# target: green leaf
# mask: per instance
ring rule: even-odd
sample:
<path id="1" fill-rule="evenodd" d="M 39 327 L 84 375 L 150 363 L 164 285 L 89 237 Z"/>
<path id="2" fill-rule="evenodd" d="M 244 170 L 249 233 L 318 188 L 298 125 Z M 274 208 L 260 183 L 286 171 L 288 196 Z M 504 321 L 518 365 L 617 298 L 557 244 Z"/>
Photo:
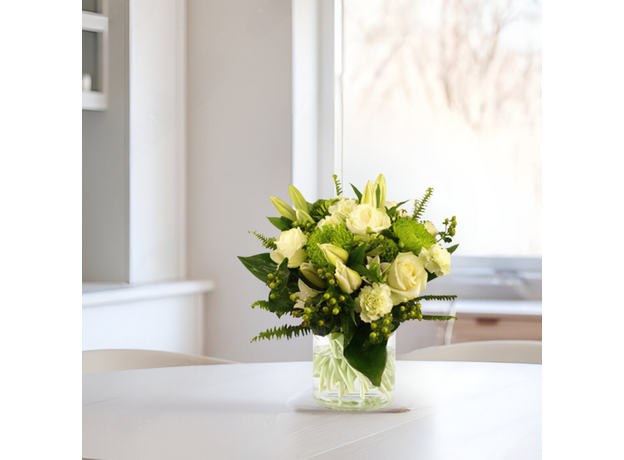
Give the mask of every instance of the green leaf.
<path id="1" fill-rule="evenodd" d="M 401 202 L 391 208 L 386 208 L 387 210 L 387 214 L 389 217 L 393 217 L 396 213 L 399 207 L 404 204 L 408 202 L 406 201 L 402 201 L 404 202 Z"/>
<path id="2" fill-rule="evenodd" d="M 343 315 L 340 317 L 341 321 L 341 326 L 343 330 L 344 340 L 344 347 L 348 346 L 356 330 L 356 326 L 352 320 L 350 316 Z"/>
<path id="3" fill-rule="evenodd" d="M 251 273 L 263 282 L 269 281 L 267 275 L 276 271 L 277 265 L 270 257 L 270 253 L 264 253 L 248 257 L 238 257 L 239 259 Z"/>
<path id="4" fill-rule="evenodd" d="M 366 277 L 373 282 L 377 282 L 379 283 L 384 281 L 380 277 L 379 272 L 367 269 L 364 265 L 360 264 L 351 264 L 349 267 L 356 271 L 360 276 Z"/>
<path id="5" fill-rule="evenodd" d="M 362 198 L 362 193 L 352 184 L 350 184 L 352 187 L 358 199 L 358 203 L 360 203 Z"/>
<path id="6" fill-rule="evenodd" d="M 283 216 L 278 218 L 276 217 L 268 217 L 268 220 L 277 228 L 282 231 L 284 231 L 288 230 L 292 228 L 292 223 L 293 221 Z"/>
<path id="7" fill-rule="evenodd" d="M 448 321 L 453 319 L 457 320 L 457 317 L 453 316 L 441 316 L 427 315 L 423 315 L 422 318 L 423 320 L 436 321 Z"/>
<path id="8" fill-rule="evenodd" d="M 379 344 L 373 345 L 367 340 L 368 336 L 368 329 L 361 328 L 355 328 L 354 335 L 344 350 L 344 355 L 350 365 L 370 379 L 373 385 L 380 386 L 383 373 L 385 369 L 387 354 L 386 346 L 388 341 L 384 341 Z"/>
<path id="9" fill-rule="evenodd" d="M 450 254 L 454 253 L 457 248 L 458 248 L 459 244 L 457 244 L 453 246 L 447 249 L 447 250 Z"/>
<path id="10" fill-rule="evenodd" d="M 347 266 L 351 266 L 352 264 L 356 264 L 363 265 L 365 256 L 366 244 L 362 244 L 349 254 L 349 257 L 347 262 Z"/>
<path id="11" fill-rule="evenodd" d="M 380 185 L 377 185 L 375 192 L 375 196 L 376 200 L 375 203 L 377 206 L 375 207 L 380 207 L 381 193 Z"/>

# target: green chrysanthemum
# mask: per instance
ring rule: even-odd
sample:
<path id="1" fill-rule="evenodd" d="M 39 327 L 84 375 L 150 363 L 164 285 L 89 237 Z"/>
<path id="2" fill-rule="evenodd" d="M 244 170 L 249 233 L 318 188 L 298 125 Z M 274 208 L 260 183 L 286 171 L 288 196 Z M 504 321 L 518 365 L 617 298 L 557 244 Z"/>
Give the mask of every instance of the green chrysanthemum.
<path id="1" fill-rule="evenodd" d="M 381 262 L 391 262 L 395 259 L 399 252 L 399 248 L 395 242 L 388 238 L 382 238 L 384 239 L 378 237 L 369 241 L 366 248 L 366 255 L 372 257 L 379 256 Z"/>
<path id="2" fill-rule="evenodd" d="M 318 244 L 324 244 L 329 243 L 346 250 L 350 251 L 353 245 L 353 234 L 347 228 L 345 223 L 334 226 L 327 225 L 315 230 L 308 240 L 307 245 L 307 253 L 309 258 L 315 266 L 323 268 L 330 266 L 325 257 Z"/>
<path id="3" fill-rule="evenodd" d="M 399 241 L 399 245 L 402 251 L 411 251 L 417 256 L 420 252 L 421 248 L 429 249 L 436 241 L 435 237 L 429 233 L 423 224 L 409 218 L 398 218 L 393 225 L 393 230 Z"/>

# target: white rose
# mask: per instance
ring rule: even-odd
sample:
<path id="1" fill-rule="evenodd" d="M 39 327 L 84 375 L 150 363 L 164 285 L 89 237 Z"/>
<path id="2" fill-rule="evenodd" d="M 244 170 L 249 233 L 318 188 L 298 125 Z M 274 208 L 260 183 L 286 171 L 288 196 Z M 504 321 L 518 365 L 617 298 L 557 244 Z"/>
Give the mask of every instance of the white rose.
<path id="1" fill-rule="evenodd" d="M 348 229 L 354 234 L 363 235 L 367 235 L 367 228 L 371 229 L 373 233 L 378 233 L 391 226 L 391 220 L 385 212 L 380 211 L 369 204 L 359 204 L 348 216 L 346 221 Z"/>
<path id="2" fill-rule="evenodd" d="M 285 258 L 289 258 L 288 265 L 289 268 L 297 268 L 306 260 L 307 255 L 303 247 L 306 244 L 307 238 L 300 228 L 296 228 L 285 231 L 283 231 L 275 242 L 277 249 L 270 254 L 271 259 L 278 264 Z"/>
<path id="3" fill-rule="evenodd" d="M 392 292 L 392 299 L 393 305 L 397 305 L 403 302 L 416 298 L 421 292 L 425 290 L 428 276 L 427 272 L 422 261 L 411 252 L 400 253 L 392 263 L 388 271 L 387 282 Z"/>
<path id="4" fill-rule="evenodd" d="M 360 318 L 365 322 L 369 323 L 375 321 L 391 312 L 393 306 L 391 298 L 391 291 L 387 284 L 383 284 L 375 283 L 371 286 L 366 286 L 361 290 L 359 295 L 355 300 L 355 310 L 360 313 Z"/>
<path id="5" fill-rule="evenodd" d="M 423 247 L 419 255 L 420 260 L 422 261 L 427 271 L 434 273 L 439 276 L 450 274 L 450 264 L 451 260 L 450 253 L 444 248 L 443 248 L 438 244 L 434 244 L 428 250 Z"/>

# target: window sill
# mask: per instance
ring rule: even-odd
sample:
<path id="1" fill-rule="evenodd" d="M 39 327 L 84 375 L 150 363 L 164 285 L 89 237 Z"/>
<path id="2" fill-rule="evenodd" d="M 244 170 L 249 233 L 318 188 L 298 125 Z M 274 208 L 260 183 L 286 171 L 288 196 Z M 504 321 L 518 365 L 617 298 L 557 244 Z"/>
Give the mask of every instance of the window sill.
<path id="1" fill-rule="evenodd" d="M 168 282 L 145 285 L 113 284 L 87 283 L 83 283 L 82 304 L 83 308 L 90 307 L 146 300 L 151 299 L 203 294 L 214 290 L 214 282 L 206 280 L 199 280 L 197 281 L 186 281 Z"/>

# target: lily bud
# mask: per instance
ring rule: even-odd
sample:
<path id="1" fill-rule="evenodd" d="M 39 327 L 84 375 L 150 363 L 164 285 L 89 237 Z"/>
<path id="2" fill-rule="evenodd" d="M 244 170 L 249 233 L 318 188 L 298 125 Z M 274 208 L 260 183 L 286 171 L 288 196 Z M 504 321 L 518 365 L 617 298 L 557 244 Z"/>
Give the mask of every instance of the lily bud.
<path id="1" fill-rule="evenodd" d="M 303 262 L 299 268 L 302 274 L 308 281 L 322 290 L 326 289 L 327 285 L 323 279 L 318 276 L 317 272 L 312 263 L 308 262 Z"/>
<path id="2" fill-rule="evenodd" d="M 360 204 L 367 204 L 371 205 L 376 208 L 375 197 L 373 187 L 370 181 L 368 181 L 364 190 L 362 194 L 362 196 Z"/>
<path id="3" fill-rule="evenodd" d="M 352 293 L 360 287 L 362 283 L 362 279 L 360 275 L 355 271 L 347 267 L 341 260 L 337 260 L 336 270 L 335 277 L 342 291 L 348 294 Z"/>
<path id="4" fill-rule="evenodd" d="M 296 209 L 307 213 L 308 209 L 308 204 L 300 192 L 293 186 L 289 184 L 289 193 L 293 204 Z"/>
<path id="5" fill-rule="evenodd" d="M 326 259 L 332 265 L 336 266 L 338 260 L 340 260 L 343 264 L 346 263 L 349 257 L 349 253 L 345 250 L 334 245 L 330 244 L 318 244 Z"/>
<path id="6" fill-rule="evenodd" d="M 376 198 L 376 191 L 378 186 L 379 186 L 380 192 L 380 198 L 378 203 L 376 203 L 376 207 L 381 208 L 383 208 L 385 203 L 386 191 L 386 182 L 384 177 L 383 174 L 380 174 L 375 182 L 373 189 L 374 189 L 375 196 Z"/>
<path id="7" fill-rule="evenodd" d="M 296 215 L 296 219 L 301 222 L 307 222 L 314 223 L 314 221 L 312 217 L 306 212 L 302 210 L 298 209 L 297 209 L 295 213 Z"/>
<path id="8" fill-rule="evenodd" d="M 296 218 L 296 214 L 294 210 L 286 203 L 278 198 L 274 197 L 270 197 L 272 202 L 278 211 L 280 215 L 294 221 Z"/>

